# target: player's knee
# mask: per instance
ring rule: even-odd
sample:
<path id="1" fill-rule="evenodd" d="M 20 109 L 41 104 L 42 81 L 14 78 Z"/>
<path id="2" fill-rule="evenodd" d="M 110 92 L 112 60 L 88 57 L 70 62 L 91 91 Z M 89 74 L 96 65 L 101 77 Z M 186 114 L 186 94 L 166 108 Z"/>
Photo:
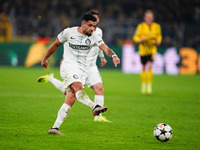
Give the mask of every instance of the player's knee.
<path id="1" fill-rule="evenodd" d="M 145 68 L 145 64 L 143 64 L 142 67 L 142 71 L 143 71 L 147 70 Z"/>
<path id="2" fill-rule="evenodd" d="M 150 60 L 148 63 L 149 66 L 149 70 L 153 69 L 152 68 L 152 62 Z"/>
<path id="3" fill-rule="evenodd" d="M 83 87 L 81 82 L 76 82 L 72 83 L 70 87 L 71 87 L 71 88 L 75 93 L 80 90 L 83 90 Z"/>
<path id="4" fill-rule="evenodd" d="M 104 95 L 104 90 L 102 86 L 100 86 L 96 88 L 95 93 L 97 95 Z"/>

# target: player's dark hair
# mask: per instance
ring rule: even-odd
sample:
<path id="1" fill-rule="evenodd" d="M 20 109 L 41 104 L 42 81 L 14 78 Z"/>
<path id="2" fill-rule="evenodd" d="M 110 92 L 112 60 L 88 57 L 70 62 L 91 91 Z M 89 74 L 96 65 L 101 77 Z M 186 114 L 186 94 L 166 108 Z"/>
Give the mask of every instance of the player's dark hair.
<path id="1" fill-rule="evenodd" d="M 100 19 L 100 12 L 97 10 L 94 9 L 87 12 L 92 14 L 93 15 L 97 15 Z"/>
<path id="2" fill-rule="evenodd" d="M 82 16 L 82 22 L 83 20 L 88 22 L 89 21 L 97 22 L 95 21 L 97 21 L 96 17 L 94 17 L 91 13 L 87 12 L 88 13 L 84 13 Z"/>

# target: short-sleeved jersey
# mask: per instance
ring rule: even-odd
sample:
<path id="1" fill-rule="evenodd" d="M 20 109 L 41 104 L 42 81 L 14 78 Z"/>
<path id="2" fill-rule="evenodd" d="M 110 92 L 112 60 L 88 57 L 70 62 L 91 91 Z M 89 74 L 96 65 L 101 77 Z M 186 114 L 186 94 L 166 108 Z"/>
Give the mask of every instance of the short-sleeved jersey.
<path id="1" fill-rule="evenodd" d="M 142 43 L 139 44 L 139 48 L 139 52 L 141 56 L 147 56 L 145 55 L 155 54 L 157 50 L 156 41 L 161 42 L 162 38 L 160 25 L 157 23 L 153 22 L 150 27 L 149 25 L 148 25 L 144 22 L 138 25 L 135 33 L 133 37 L 133 41 L 136 41 L 134 42 L 139 43 L 140 39 L 141 38 L 146 39 L 146 41 Z"/>
<path id="2" fill-rule="evenodd" d="M 89 53 L 86 60 L 87 62 L 87 67 L 89 68 L 96 65 L 97 56 L 99 55 L 99 57 L 104 57 L 103 51 L 97 46 L 96 46 L 92 47 L 92 48 Z M 92 33 L 95 34 L 101 38 L 102 38 L 102 30 L 101 29 L 97 27 L 95 31 Z"/>
<path id="3" fill-rule="evenodd" d="M 92 47 L 101 45 L 101 44 L 105 42 L 100 37 L 95 34 L 93 34 L 90 36 L 85 35 L 78 32 L 78 27 L 70 27 L 72 28 L 67 28 L 58 35 L 58 38 L 61 43 L 63 43 L 64 49 L 64 55 L 63 53 L 64 60 L 71 60 L 75 61 L 80 64 L 84 66 L 86 66 L 86 59 L 88 55 L 88 54 Z"/>

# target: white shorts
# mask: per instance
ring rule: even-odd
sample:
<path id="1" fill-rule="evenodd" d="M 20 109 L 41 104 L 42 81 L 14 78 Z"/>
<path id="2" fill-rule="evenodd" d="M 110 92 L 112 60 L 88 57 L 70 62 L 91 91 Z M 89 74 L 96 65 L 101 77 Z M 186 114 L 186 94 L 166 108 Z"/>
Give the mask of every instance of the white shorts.
<path id="1" fill-rule="evenodd" d="M 98 69 L 97 66 L 92 66 L 94 67 L 89 67 L 86 71 L 86 79 L 85 83 L 87 84 L 89 88 L 94 85 L 98 83 L 102 83 L 102 79 Z"/>
<path id="2" fill-rule="evenodd" d="M 64 60 L 60 68 L 60 74 L 63 80 L 64 86 L 65 89 L 70 90 L 69 84 L 70 85 L 74 82 L 81 82 L 83 86 L 85 83 L 85 77 L 86 79 L 85 72 L 85 67 L 81 67 L 78 63 L 74 62 L 73 61 L 69 63 L 70 62 L 65 62 Z"/>

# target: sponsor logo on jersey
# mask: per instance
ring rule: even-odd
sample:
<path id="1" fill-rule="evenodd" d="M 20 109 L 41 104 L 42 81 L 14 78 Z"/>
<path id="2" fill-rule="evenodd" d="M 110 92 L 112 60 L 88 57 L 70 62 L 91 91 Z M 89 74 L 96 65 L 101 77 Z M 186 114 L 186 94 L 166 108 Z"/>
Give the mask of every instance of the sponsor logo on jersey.
<path id="1" fill-rule="evenodd" d="M 89 50 L 90 48 L 90 46 L 82 45 L 74 45 L 70 43 L 69 42 L 69 47 L 73 48 L 71 49 L 84 50 Z"/>
<path id="2" fill-rule="evenodd" d="M 87 45 L 91 44 L 91 42 L 88 38 L 85 42 Z"/>

